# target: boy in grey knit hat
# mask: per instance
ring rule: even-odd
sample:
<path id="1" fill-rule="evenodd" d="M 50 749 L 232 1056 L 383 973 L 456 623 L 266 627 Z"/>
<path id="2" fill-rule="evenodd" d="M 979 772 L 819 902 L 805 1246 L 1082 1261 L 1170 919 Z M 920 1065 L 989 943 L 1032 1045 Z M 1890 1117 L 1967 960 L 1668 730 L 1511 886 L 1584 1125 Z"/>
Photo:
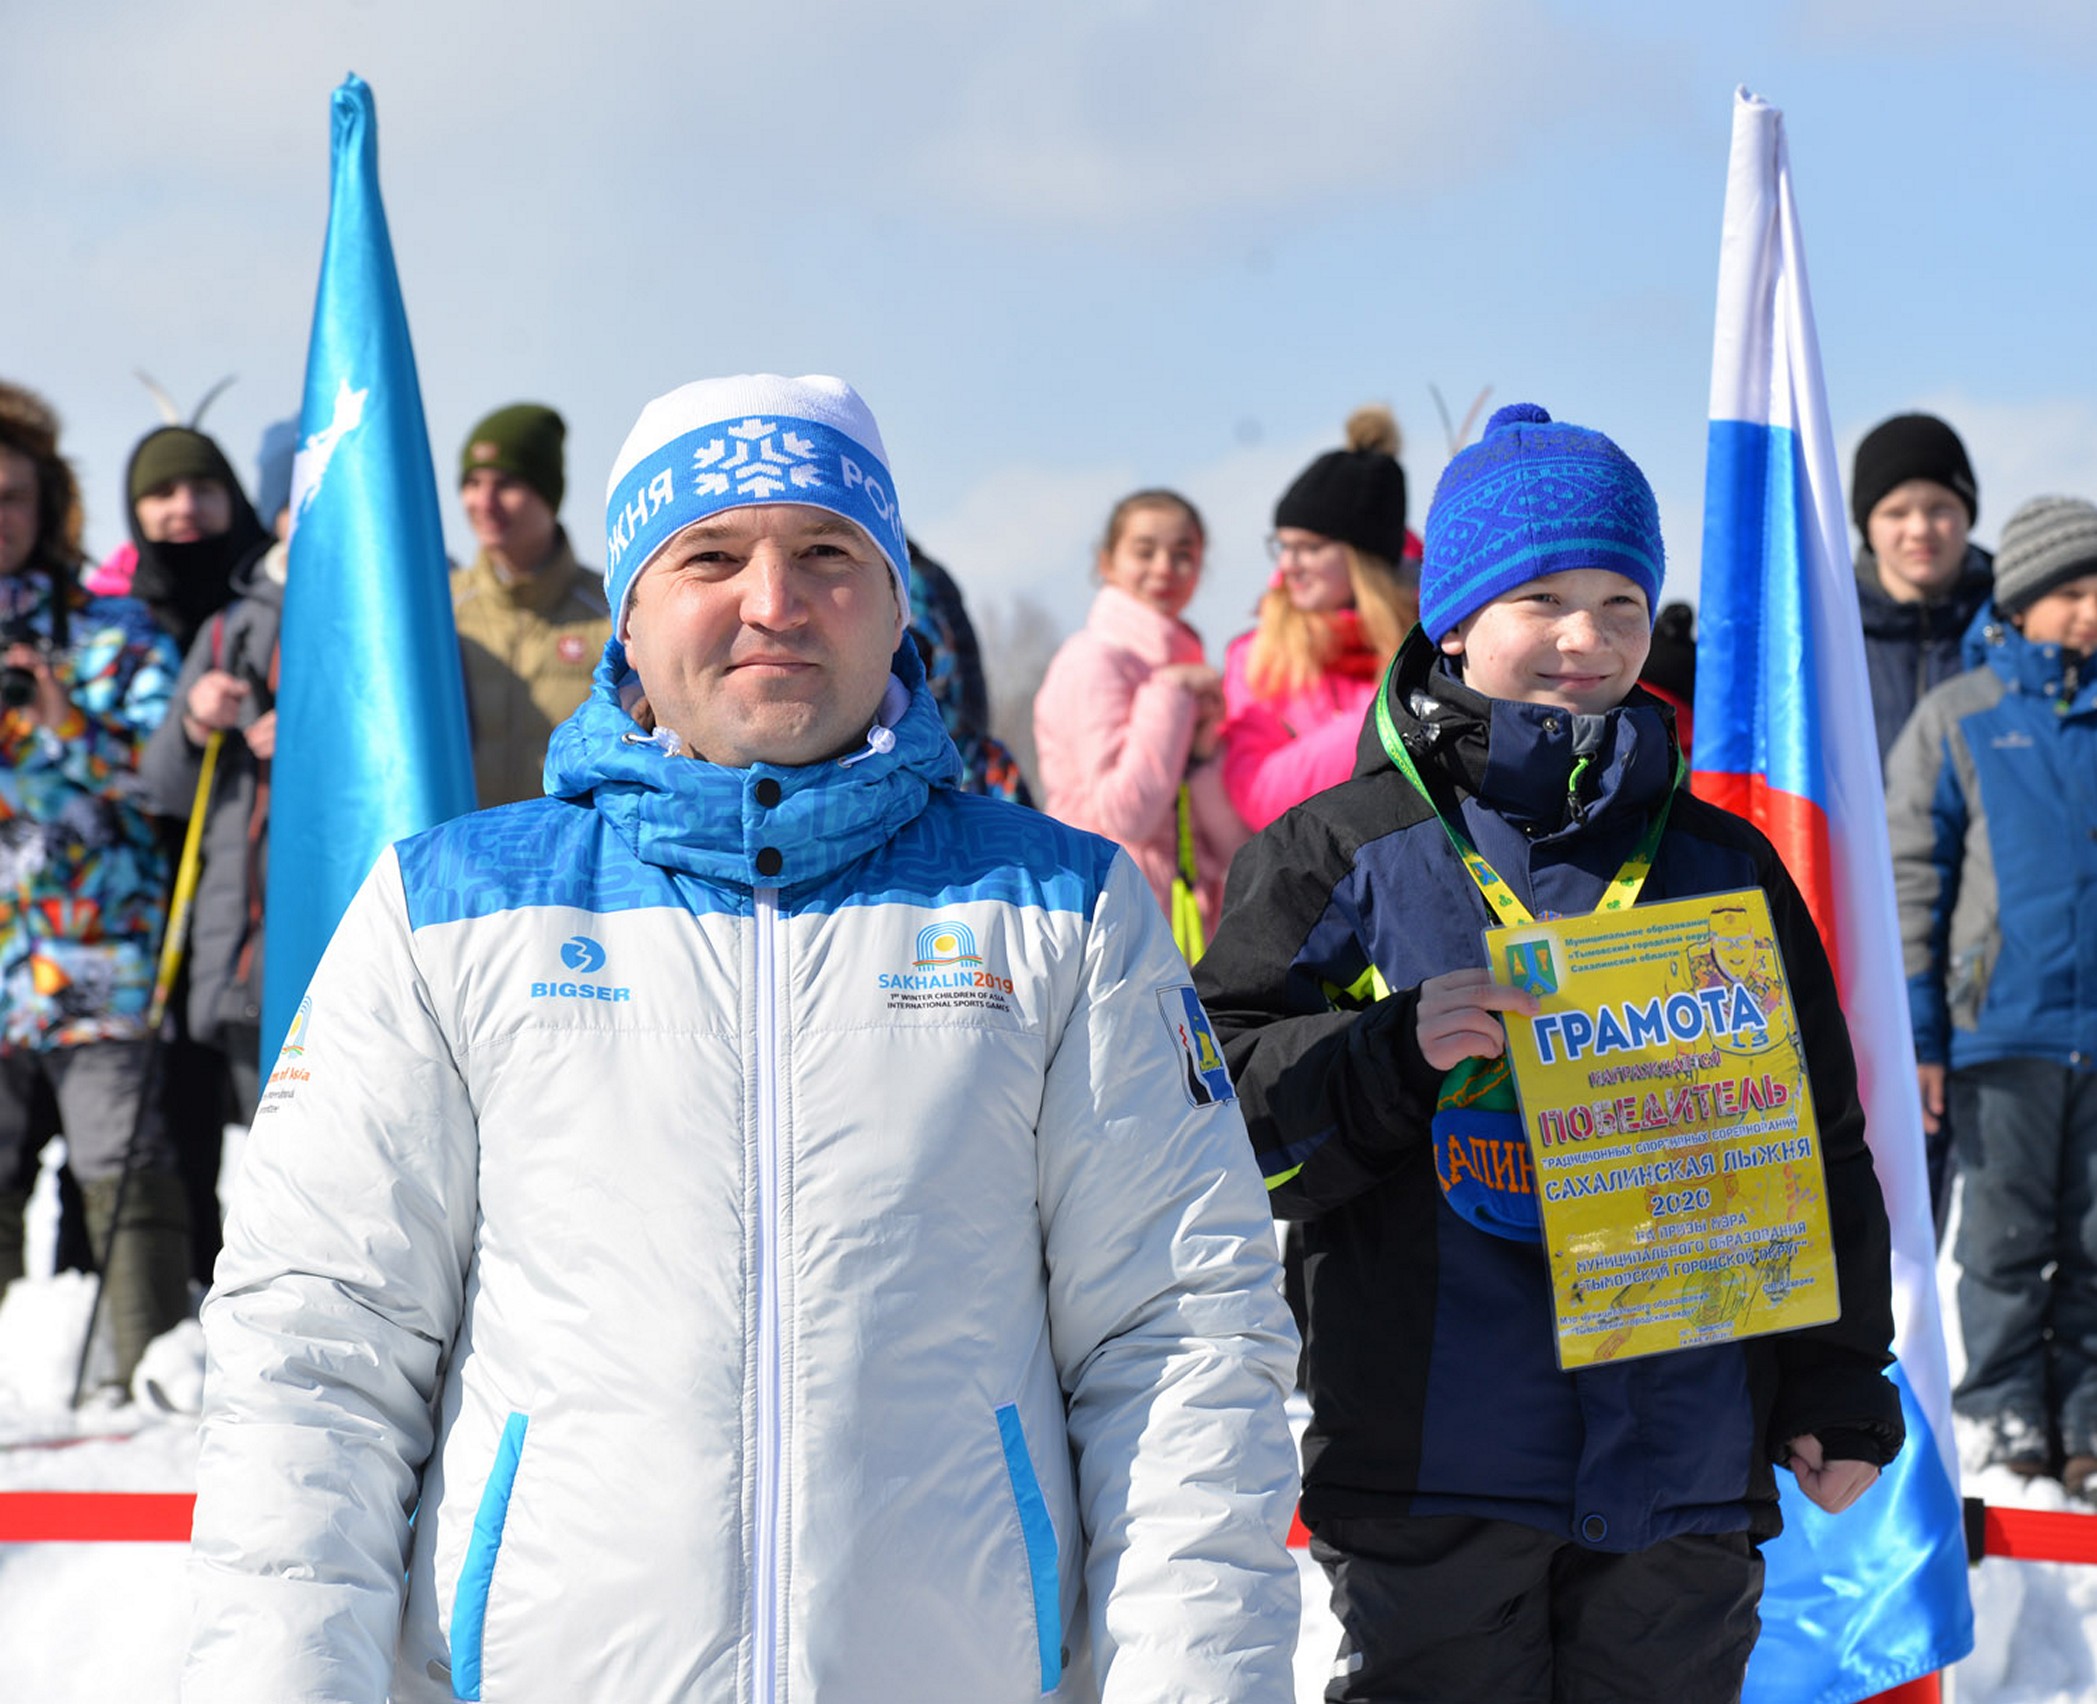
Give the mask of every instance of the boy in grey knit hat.
<path id="1" fill-rule="evenodd" d="M 1965 1190 L 1957 1253 L 1962 1270 L 1957 1294 L 1968 1365 L 1952 1401 L 1967 1470 L 1999 1467 L 2026 1478 L 2055 1473 L 2076 1496 L 2097 1491 L 2097 668 L 2097 505 L 2051 496 L 2026 503 L 2004 526 L 1996 556 L 1993 603 L 1966 639 L 1970 669 L 1925 697 L 1887 760 L 1890 828 L 1925 1122 L 1933 1127 L 1948 1111 Z"/>

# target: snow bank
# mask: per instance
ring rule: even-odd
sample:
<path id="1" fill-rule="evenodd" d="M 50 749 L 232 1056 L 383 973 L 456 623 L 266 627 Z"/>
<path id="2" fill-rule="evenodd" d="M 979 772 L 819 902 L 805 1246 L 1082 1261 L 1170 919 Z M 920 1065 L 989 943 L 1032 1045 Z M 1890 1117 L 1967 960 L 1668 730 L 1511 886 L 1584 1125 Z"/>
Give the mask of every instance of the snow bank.
<path id="1" fill-rule="evenodd" d="M 0 1545 L 0 1651 L 6 1652 L 6 1696 L 47 1704 L 174 1704 L 188 1612 L 185 1551 L 179 1545 Z M 135 1405 L 69 1414 L 65 1407 L 90 1297 L 86 1279 L 67 1274 L 13 1284 L 0 1304 L 0 1489 L 190 1490 L 194 1486 L 195 1420 Z M 1951 1704 L 2081 1704 L 2097 1694 L 2097 1569 L 1997 1561 L 1986 1562 L 1972 1577 L 1978 1632 L 1976 1653 L 1954 1671 Z M 1295 1665 L 1299 1700 L 1320 1699 L 1339 1643 L 1321 1572 L 1299 1552 L 1306 1610 Z M 154 1344 L 135 1384 L 150 1379 L 171 1396 L 191 1397 L 202 1387 L 201 1333 L 192 1321 Z M 1999 1467 L 1970 1481 L 1966 1490 L 1998 1505 L 2053 1509 L 2079 1508 L 2055 1481 L 2024 1482 Z M 1963 1360 L 1951 1290 L 1957 1274 L 1947 1258 L 1941 1267 L 1954 1376 Z"/>

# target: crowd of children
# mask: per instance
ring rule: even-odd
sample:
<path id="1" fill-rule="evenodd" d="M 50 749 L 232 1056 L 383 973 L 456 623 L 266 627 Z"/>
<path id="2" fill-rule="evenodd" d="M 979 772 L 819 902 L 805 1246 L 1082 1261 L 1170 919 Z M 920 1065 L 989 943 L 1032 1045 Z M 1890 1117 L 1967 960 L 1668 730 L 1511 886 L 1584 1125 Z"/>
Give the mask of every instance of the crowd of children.
<path id="1" fill-rule="evenodd" d="M 1303 1504 L 1346 1636 L 1329 1697 L 1736 1698 L 1757 1627 L 1761 1542 L 1777 1530 L 1777 1472 L 1837 1514 L 1864 1493 L 1904 1441 L 1890 1365 L 1889 1238 L 1833 975 L 1803 900 L 1765 838 L 1684 786 L 1694 691 L 1690 611 L 1660 603 L 1666 568 L 1654 495 L 1631 457 L 1604 435 L 1518 403 L 1450 461 L 1416 534 L 1391 413 L 1363 408 L 1274 505 L 1270 580 L 1217 668 L 1187 621 L 1209 539 L 1196 506 L 1170 489 L 1134 491 L 1106 519 L 1091 610 L 1041 680 L 1033 722 L 1042 808 L 1125 846 L 1169 914 L 1229 1063 L 1290 1249 L 1311 1406 Z M 2097 671 L 2097 504 L 2049 496 L 2014 512 L 1992 557 L 1971 541 L 1980 494 L 1963 442 L 1941 419 L 1902 414 L 1865 436 L 1852 465 L 1857 579 L 1939 1225 L 1959 1183 L 1959 1312 L 1967 1363 L 1953 1400 L 1965 1459 L 2097 1494 Z M 234 730 L 213 864 L 228 897 L 200 936 L 184 1038 L 241 1051 L 251 1104 L 261 868 L 284 550 L 270 538 L 288 490 L 255 513 L 215 443 L 186 427 L 149 435 L 132 463 L 130 556 L 81 581 L 77 499 L 40 403 L 10 391 L 0 412 L 0 583 L 10 589 L 1 835 L 15 878 L 0 1067 L 0 1279 L 18 1268 L 22 1167 L 55 1095 L 113 1287 L 124 1365 L 178 1308 L 187 1203 L 169 1123 L 147 1081 L 140 1017 L 170 850 L 150 820 L 184 816 L 209 732 Z M 1506 1083 L 1506 1019 L 1536 1005 L 1486 968 L 1485 925 L 1751 889 L 1766 898 L 1792 996 L 1822 1148 L 1840 1316 L 1804 1329 L 1562 1370 L 1531 1168 L 1481 1180 L 1446 1162 L 1458 1129 L 1525 1141 Z M 1027 801 L 1026 779 L 989 726 L 981 666 L 953 578 L 921 559 L 912 625 L 973 788 Z M 536 560 L 560 556 L 560 418 L 535 404 L 490 415 L 462 451 L 462 489 L 542 522 Z M 62 876 L 68 896 L 96 889 L 97 938 L 40 934 L 38 895 Z M 490 587 L 530 585 L 483 536 Z M 121 1238 L 109 1180 L 130 1170 Z"/>
<path id="2" fill-rule="evenodd" d="M 1776 1470 L 1832 1512 L 1860 1497 L 1904 1440 L 1889 1364 L 1888 1235 L 1834 980 L 1793 880 L 1760 834 L 1681 788 L 1694 697 L 1692 612 L 1660 603 L 1664 559 L 1653 497 L 1636 465 L 1604 436 L 1516 405 L 1444 471 L 1419 538 L 1409 530 L 1395 423 L 1365 409 L 1275 506 L 1274 575 L 1218 676 L 1184 621 L 1206 542 L 1193 506 L 1167 492 L 1136 493 L 1109 521 L 1093 619 L 1057 660 L 1036 706 L 1049 809 L 1130 845 L 1166 906 L 1192 892 L 1198 926 L 1183 934 L 1289 1236 L 1311 1403 L 1304 1506 L 1346 1636 L 1329 1699 L 1425 1696 L 1734 1698 L 1755 1636 L 1760 1542 L 1776 1530 Z M 1959 435 L 1932 415 L 1896 415 L 1863 437 L 1852 468 L 1860 614 L 1892 833 L 1933 1194 L 1941 1230 L 1957 1170 L 1964 1372 L 1953 1402 L 1965 1461 L 2097 1490 L 2097 687 L 2097 505 L 2039 498 L 2010 517 L 1995 557 L 1972 542 L 1979 488 Z M 1648 901 L 1755 887 L 1768 899 L 1798 1016 L 1824 1151 L 1842 1313 L 1822 1327 L 1566 1373 L 1554 1361 L 1550 1287 L 1529 1187 L 1450 1186 L 1452 1110 L 1519 1129 L 1508 1093 L 1477 1094 L 1530 995 L 1494 983 L 1479 944 L 1493 884 L 1541 916 L 1585 913 L 1653 824 L 1642 881 Z"/>

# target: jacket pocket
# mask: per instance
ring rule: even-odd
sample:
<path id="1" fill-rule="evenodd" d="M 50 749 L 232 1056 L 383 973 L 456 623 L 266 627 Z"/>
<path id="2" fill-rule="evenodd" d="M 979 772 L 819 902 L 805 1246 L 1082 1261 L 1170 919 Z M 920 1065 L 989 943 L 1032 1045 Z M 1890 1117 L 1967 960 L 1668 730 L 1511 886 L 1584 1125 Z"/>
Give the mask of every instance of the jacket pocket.
<path id="1" fill-rule="evenodd" d="M 1054 1692 L 1063 1674 L 1058 1549 L 1053 1523 L 1031 1461 L 1018 1409 L 1014 1404 L 1004 1404 L 995 1411 L 1007 1473 L 1015 1502 L 1028 1561 L 1039 1655 L 1041 1692 Z"/>
<path id="2" fill-rule="evenodd" d="M 454 1698 L 464 1700 L 481 1699 L 483 1637 L 490 1589 L 527 1428 L 527 1416 L 513 1412 L 508 1416 L 481 1497 L 462 1564 L 451 1617 L 451 1675 Z"/>

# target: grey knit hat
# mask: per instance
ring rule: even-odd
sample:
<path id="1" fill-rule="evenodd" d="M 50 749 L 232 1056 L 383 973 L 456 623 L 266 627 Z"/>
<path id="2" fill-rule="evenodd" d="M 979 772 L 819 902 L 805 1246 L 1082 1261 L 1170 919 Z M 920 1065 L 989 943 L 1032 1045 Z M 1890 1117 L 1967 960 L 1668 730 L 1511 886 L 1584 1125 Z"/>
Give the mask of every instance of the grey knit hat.
<path id="1" fill-rule="evenodd" d="M 2039 497 L 2025 503 L 2004 523 L 1994 563 L 1994 601 L 2003 615 L 2019 614 L 2045 593 L 2070 580 L 2097 573 L 2097 506 L 2077 498 Z"/>

